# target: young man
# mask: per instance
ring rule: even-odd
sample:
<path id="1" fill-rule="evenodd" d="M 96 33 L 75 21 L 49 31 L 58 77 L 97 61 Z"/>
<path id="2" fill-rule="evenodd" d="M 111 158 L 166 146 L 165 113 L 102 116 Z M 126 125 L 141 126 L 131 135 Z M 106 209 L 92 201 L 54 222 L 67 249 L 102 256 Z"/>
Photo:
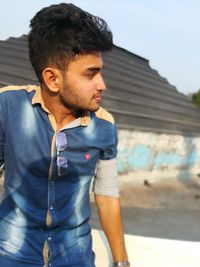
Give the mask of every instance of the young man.
<path id="1" fill-rule="evenodd" d="M 129 266 L 123 235 L 123 229 L 120 211 L 119 195 L 116 184 L 116 154 L 117 138 L 116 129 L 112 116 L 100 106 L 101 97 L 105 87 L 101 72 L 103 65 L 102 52 L 112 50 L 112 34 L 103 20 L 88 13 L 71 4 L 52 5 L 39 11 L 31 21 L 31 28 L 28 38 L 30 59 L 41 86 L 4 87 L 0 91 L 0 165 L 4 164 L 4 174 L 5 178 L 2 198 L 0 206 L 0 266 L 6 267 L 15 266 L 36 266 L 95 267 L 94 255 L 92 251 L 91 232 L 89 221 L 90 216 L 89 189 L 91 181 L 94 176 L 94 191 L 101 224 L 109 243 L 113 256 L 114 266 Z"/>

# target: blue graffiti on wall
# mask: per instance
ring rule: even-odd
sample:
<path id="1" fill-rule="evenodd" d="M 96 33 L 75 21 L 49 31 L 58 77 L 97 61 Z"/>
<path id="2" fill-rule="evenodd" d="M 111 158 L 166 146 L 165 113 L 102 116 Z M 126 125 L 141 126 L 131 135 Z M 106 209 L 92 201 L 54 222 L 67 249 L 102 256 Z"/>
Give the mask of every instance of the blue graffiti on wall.
<path id="1" fill-rule="evenodd" d="M 128 156 L 128 164 L 131 168 L 135 169 L 139 169 L 146 170 L 148 167 L 148 162 L 150 157 L 151 149 L 150 151 L 149 147 L 143 145 L 137 144 Z"/>
<path id="2" fill-rule="evenodd" d="M 178 154 L 176 151 L 168 151 L 170 152 L 161 151 L 157 152 L 149 147 L 149 146 L 138 144 L 133 147 L 126 148 L 119 150 L 118 155 L 118 171 L 121 172 L 135 170 L 150 170 L 150 168 L 161 168 L 166 165 L 175 167 L 180 168 L 184 166 L 190 166 L 196 163 L 200 162 L 200 156 L 194 146 L 189 148 L 191 149 L 183 155 Z"/>
<path id="3" fill-rule="evenodd" d="M 133 148 L 129 148 L 121 150 L 119 150 L 118 155 L 118 171 L 121 172 L 125 171 L 125 169 L 133 169 L 135 170 L 140 169 L 144 170 L 148 169 L 149 160 L 151 152 L 150 148 L 147 146 L 138 144 Z"/>
<path id="4" fill-rule="evenodd" d="M 193 165 L 194 164 L 200 162 L 200 155 L 198 154 L 196 149 L 192 149 L 183 159 L 182 161 L 182 165 L 187 166 Z"/>
<path id="5" fill-rule="evenodd" d="M 182 157 L 176 153 L 174 152 L 168 152 L 170 153 L 162 152 L 162 151 L 158 153 L 157 154 L 155 158 L 154 163 L 155 167 L 159 168 L 160 167 L 164 165 L 172 165 L 177 166 L 177 167 L 181 165 L 182 161 Z"/>

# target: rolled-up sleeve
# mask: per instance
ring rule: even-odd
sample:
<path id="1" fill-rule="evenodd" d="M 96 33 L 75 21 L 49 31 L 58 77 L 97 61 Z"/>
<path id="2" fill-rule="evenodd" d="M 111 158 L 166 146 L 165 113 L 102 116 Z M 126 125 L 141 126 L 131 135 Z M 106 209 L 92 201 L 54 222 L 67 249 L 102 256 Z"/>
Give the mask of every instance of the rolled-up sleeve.
<path id="1" fill-rule="evenodd" d="M 119 197 L 119 191 L 117 181 L 118 174 L 117 171 L 117 165 L 116 158 L 108 160 L 99 160 L 96 170 L 96 174 L 94 178 L 93 186 L 93 190 L 95 194 L 113 197 Z"/>
<path id="2" fill-rule="evenodd" d="M 117 147 L 118 139 L 116 126 L 113 123 L 112 127 L 112 131 L 110 132 L 110 136 L 107 136 L 109 143 L 102 152 L 101 156 L 98 162 L 96 169 L 96 173 L 94 177 L 93 188 L 94 193 L 96 194 L 114 197 L 119 197 L 119 193 L 117 181 L 118 174 L 117 171 L 117 159 L 116 161 L 117 153 Z"/>

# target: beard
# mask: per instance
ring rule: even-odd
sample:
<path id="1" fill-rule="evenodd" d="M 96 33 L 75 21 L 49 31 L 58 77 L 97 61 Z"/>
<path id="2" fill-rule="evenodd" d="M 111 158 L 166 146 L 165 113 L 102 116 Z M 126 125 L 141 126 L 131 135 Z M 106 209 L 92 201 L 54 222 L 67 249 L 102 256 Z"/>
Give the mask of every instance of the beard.
<path id="1" fill-rule="evenodd" d="M 66 109 L 71 110 L 74 112 L 78 112 L 89 111 L 94 112 L 98 110 L 100 106 L 100 104 L 95 101 L 94 97 L 89 97 L 81 92 L 75 88 L 72 87 L 68 82 L 66 78 L 65 77 L 63 84 L 63 89 L 61 94 L 60 92 L 60 100 L 62 104 L 62 105 L 66 107 Z"/>

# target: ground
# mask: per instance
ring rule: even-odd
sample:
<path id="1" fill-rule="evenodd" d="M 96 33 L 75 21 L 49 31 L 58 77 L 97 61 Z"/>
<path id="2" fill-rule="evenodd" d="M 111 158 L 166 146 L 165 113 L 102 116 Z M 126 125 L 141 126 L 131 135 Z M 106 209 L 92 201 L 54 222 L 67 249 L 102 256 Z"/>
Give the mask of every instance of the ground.
<path id="1" fill-rule="evenodd" d="M 200 241 L 200 233 L 199 229 L 200 215 L 200 183 L 198 181 L 186 181 L 182 182 L 173 180 L 166 180 L 168 181 L 156 182 L 151 184 L 147 181 L 141 184 L 125 184 L 121 189 L 121 200 L 123 215 L 125 231 L 128 234 L 141 236 L 163 238 L 176 240 L 195 241 Z M 95 206 L 92 202 L 92 219 L 91 221 L 93 228 L 100 229 L 97 219 L 97 215 Z"/>
<path id="2" fill-rule="evenodd" d="M 128 207 L 135 207 L 161 209 L 170 209 L 193 210 L 200 210 L 200 183 L 193 181 L 186 181 L 182 182 L 174 180 L 164 180 L 166 181 L 150 183 L 147 181 L 145 181 L 141 184 L 134 184 L 132 185 L 126 184 L 122 187 L 121 192 L 121 201 L 123 206 Z"/>

